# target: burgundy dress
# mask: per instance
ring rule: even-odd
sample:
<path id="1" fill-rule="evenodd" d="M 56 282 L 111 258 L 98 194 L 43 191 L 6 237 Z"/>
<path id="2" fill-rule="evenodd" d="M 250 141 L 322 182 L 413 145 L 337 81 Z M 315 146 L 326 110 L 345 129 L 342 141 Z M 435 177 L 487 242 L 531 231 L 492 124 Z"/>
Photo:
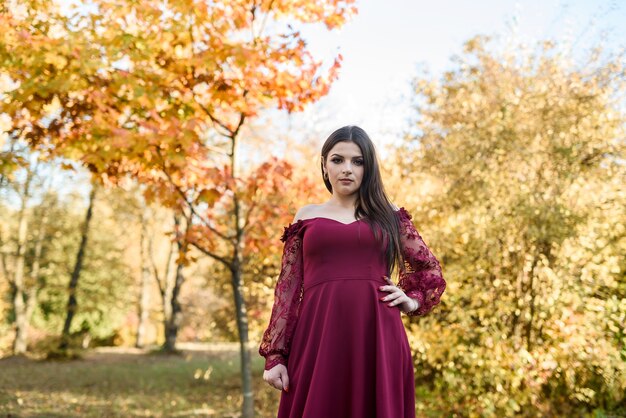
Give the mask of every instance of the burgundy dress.
<path id="1" fill-rule="evenodd" d="M 389 294 L 378 287 L 389 284 L 381 277 L 388 274 L 388 266 L 382 249 L 366 221 L 359 220 L 346 224 L 329 218 L 317 217 L 298 221 L 286 227 L 281 239 L 284 243 L 281 271 L 274 291 L 275 298 L 269 325 L 264 334 L 258 353 L 266 358 L 265 371 L 280 363 L 286 366 L 289 378 L 288 392 L 282 390 L 277 418 L 415 418 L 415 394 L 412 356 L 398 305 L 390 307 L 378 298 Z M 403 207 L 395 212 L 399 220 L 402 252 L 405 262 L 405 271 L 400 273 L 398 285 L 406 294 L 419 302 L 419 308 L 407 315 L 413 316 L 424 315 L 438 303 L 446 285 L 439 262 L 430 251 L 411 222 L 411 216 Z"/>

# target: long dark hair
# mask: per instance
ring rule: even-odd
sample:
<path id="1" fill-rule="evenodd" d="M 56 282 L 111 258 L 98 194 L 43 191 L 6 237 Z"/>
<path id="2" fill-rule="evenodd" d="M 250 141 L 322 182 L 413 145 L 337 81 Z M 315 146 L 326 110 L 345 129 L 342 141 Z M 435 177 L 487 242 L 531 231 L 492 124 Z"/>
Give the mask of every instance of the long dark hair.
<path id="1" fill-rule="evenodd" d="M 385 192 L 380 173 L 379 165 L 374 145 L 368 135 L 362 128 L 352 125 L 348 125 L 334 131 L 323 144 L 321 154 L 321 163 L 322 177 L 327 189 L 332 193 L 332 186 L 329 180 L 324 177 L 323 167 L 330 151 L 338 142 L 346 141 L 355 143 L 360 149 L 364 160 L 364 171 L 362 181 L 358 193 L 355 209 L 355 219 L 362 219 L 371 226 L 376 239 L 382 246 L 388 242 L 392 245 L 386 245 L 386 257 L 389 267 L 388 276 L 391 277 L 396 264 L 402 268 L 404 262 L 401 255 L 400 242 L 399 223 L 393 207 Z"/>

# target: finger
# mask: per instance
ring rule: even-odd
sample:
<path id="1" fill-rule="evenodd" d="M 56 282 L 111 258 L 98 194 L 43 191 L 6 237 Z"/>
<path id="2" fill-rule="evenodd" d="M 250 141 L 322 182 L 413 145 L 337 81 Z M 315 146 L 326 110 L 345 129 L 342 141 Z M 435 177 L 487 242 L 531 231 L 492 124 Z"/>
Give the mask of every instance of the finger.
<path id="1" fill-rule="evenodd" d="M 405 292 L 401 292 L 400 297 L 397 298 L 394 302 L 394 306 L 397 305 L 399 305 L 410 301 L 410 298 L 403 293 Z M 410 304 L 409 306 L 411 306 Z"/>
<path id="2" fill-rule="evenodd" d="M 382 300 L 380 301 L 386 302 L 390 302 L 392 303 L 396 301 L 400 296 L 398 293 L 392 293 L 380 299 Z"/>
<path id="3" fill-rule="evenodd" d="M 286 373 L 282 376 L 284 378 L 282 379 L 283 385 L 283 389 L 288 392 L 289 386 L 289 378 L 287 374 Z"/>
<path id="4" fill-rule="evenodd" d="M 389 291 L 393 291 L 399 288 L 392 283 L 389 284 L 391 285 L 385 285 L 379 286 L 379 290 Z"/>
<path id="5" fill-rule="evenodd" d="M 385 302 L 388 302 L 400 297 L 402 294 L 398 292 L 392 292 L 394 293 L 390 293 L 382 299 L 385 299 Z"/>
<path id="6" fill-rule="evenodd" d="M 394 293 L 390 293 L 384 296 L 379 298 L 381 301 L 386 302 L 390 301 L 398 297 L 396 292 L 392 292 Z"/>
<path id="7" fill-rule="evenodd" d="M 384 287 L 387 289 L 391 291 L 395 291 L 399 290 L 399 287 L 394 284 L 391 280 L 392 279 L 385 279 L 388 281 L 389 285 Z"/>

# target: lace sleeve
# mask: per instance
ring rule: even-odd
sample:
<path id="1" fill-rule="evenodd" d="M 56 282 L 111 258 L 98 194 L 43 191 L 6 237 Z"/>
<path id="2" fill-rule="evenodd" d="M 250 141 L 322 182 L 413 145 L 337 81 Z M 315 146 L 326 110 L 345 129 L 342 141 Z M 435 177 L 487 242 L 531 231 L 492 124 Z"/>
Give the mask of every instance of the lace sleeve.
<path id="1" fill-rule="evenodd" d="M 281 238 L 284 244 L 280 273 L 274 290 L 274 301 L 269 324 L 263 335 L 258 353 L 266 359 L 264 369 L 268 370 L 278 364 L 287 365 L 291 339 L 298 315 L 303 292 L 303 270 L 302 247 L 302 237 L 300 233 L 303 223 L 301 219 L 286 227 Z"/>
<path id="2" fill-rule="evenodd" d="M 427 246 L 411 221 L 412 216 L 402 207 L 397 212 L 400 219 L 400 237 L 405 269 L 399 273 L 398 287 L 402 288 L 406 295 L 418 301 L 418 309 L 407 313 L 408 316 L 422 316 L 429 312 L 440 302 L 440 298 L 446 287 L 446 283 L 443 277 L 440 263 Z"/>

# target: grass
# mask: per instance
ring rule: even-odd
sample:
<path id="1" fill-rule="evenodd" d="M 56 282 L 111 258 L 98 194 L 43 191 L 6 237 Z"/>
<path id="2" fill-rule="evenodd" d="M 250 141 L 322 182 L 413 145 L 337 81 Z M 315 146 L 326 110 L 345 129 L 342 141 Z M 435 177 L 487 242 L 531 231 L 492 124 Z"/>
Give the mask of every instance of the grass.
<path id="1" fill-rule="evenodd" d="M 179 356 L 119 349 L 104 351 L 89 351 L 81 360 L 66 360 L 44 361 L 21 357 L 0 358 L 0 415 L 11 417 L 239 417 L 242 402 L 239 353 L 235 350 L 224 352 L 198 351 L 184 351 Z M 270 387 L 262 380 L 263 359 L 253 355 L 253 380 L 256 417 L 272 417 L 276 412 L 281 392 Z"/>
<path id="2" fill-rule="evenodd" d="M 145 350 L 110 348 L 87 351 L 81 360 L 39 360 L 23 357 L 0 358 L 0 417 L 70 417 L 192 417 L 231 418 L 240 417 L 242 399 L 238 345 L 234 345 L 229 350 L 218 350 L 211 346 L 193 347 L 181 351 L 181 355 L 170 355 Z M 262 380 L 264 359 L 252 352 L 253 388 L 256 418 L 275 418 L 281 393 Z M 447 401 L 446 397 L 432 393 L 419 385 L 416 389 L 418 417 L 453 416 L 443 413 L 441 408 Z M 619 414 L 605 414 L 603 410 L 592 414 L 576 413 L 576 416 L 600 416 L 623 417 Z"/>

